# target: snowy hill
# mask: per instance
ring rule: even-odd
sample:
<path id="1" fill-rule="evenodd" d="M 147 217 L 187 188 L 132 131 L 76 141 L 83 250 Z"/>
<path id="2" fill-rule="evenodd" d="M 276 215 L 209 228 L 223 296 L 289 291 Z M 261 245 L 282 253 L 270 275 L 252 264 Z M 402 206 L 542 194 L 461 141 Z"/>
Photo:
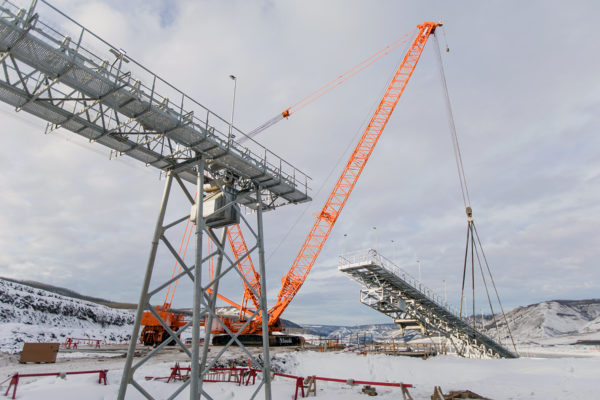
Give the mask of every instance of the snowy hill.
<path id="1" fill-rule="evenodd" d="M 94 302 L 64 295 L 37 287 L 0 278 L 0 352 L 19 352 L 24 341 L 51 341 L 64 342 L 66 337 L 90 338 L 104 340 L 108 342 L 122 342 L 129 339 L 135 311 L 108 307 Z M 563 300 L 549 301 L 517 308 L 507 313 L 516 342 L 527 343 L 547 343 L 551 340 L 573 343 L 578 340 L 600 340 L 600 298 L 590 300 L 568 301 Z M 288 327 L 295 328 L 316 336 L 355 341 L 357 337 L 365 341 L 402 340 L 399 330 L 392 324 L 377 324 L 349 326 L 305 324 L 301 327 L 290 321 L 285 321 Z M 491 316 L 484 319 L 489 336 L 496 337 Z M 499 321 L 500 329 L 504 326 L 503 321 Z M 408 336 L 403 339 L 410 340 L 413 336 Z M 415 335 L 415 331 L 408 334 Z"/>
<path id="2" fill-rule="evenodd" d="M 550 339 L 567 337 L 578 338 L 583 337 L 600 339 L 600 299 L 593 299 L 589 300 L 560 300 L 548 301 L 517 308 L 506 313 L 513 335 L 518 342 L 533 342 L 537 343 Z M 493 322 L 488 315 L 485 323 L 490 334 L 495 331 Z M 504 321 L 499 321 L 499 327 L 502 331 L 505 326 Z"/>
<path id="3" fill-rule="evenodd" d="M 128 340 L 133 322 L 133 311 L 115 309 L 95 303 L 61 295 L 53 292 L 6 280 L 0 278 L 0 351 L 13 353 L 21 350 L 23 342 L 27 341 L 52 342 L 64 342 L 66 337 L 89 338 L 105 340 L 109 342 L 122 342 Z"/>
<path id="4" fill-rule="evenodd" d="M 326 338 L 339 338 L 343 341 L 350 340 L 356 341 L 357 337 L 368 342 L 373 341 L 382 341 L 394 339 L 403 339 L 400 330 L 392 323 L 390 324 L 377 324 L 350 326 L 318 325 L 303 325 L 304 328 L 310 331 L 314 335 Z M 407 332 L 407 340 L 413 336 L 411 332 Z"/>

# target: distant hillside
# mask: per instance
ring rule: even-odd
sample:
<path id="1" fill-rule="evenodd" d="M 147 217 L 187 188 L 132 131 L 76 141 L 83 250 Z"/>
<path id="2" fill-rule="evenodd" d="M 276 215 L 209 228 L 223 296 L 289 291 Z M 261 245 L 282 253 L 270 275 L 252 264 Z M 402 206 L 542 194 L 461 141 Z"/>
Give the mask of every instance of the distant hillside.
<path id="1" fill-rule="evenodd" d="M 109 342 L 123 342 L 129 339 L 134 318 L 133 311 L 129 310 L 121 310 L 42 289 L 0 278 L 0 351 L 15 353 L 21 350 L 23 342 L 63 342 L 67 337 L 100 339 Z"/>
<path id="2" fill-rule="evenodd" d="M 541 343 L 550 339 L 564 338 L 567 343 L 574 343 L 579 340 L 591 340 L 600 339 L 600 299 L 591 299 L 587 300 L 560 300 L 548 301 L 517 308 L 506 313 L 514 339 L 521 343 Z M 414 331 L 407 331 L 407 336 L 403 337 L 394 324 L 383 324 L 348 326 L 303 324 L 307 333 L 326 338 L 339 338 L 343 340 L 354 340 L 358 337 L 362 340 L 372 341 L 397 340 L 409 340 L 420 335 Z M 485 332 L 492 338 L 498 337 L 493 319 L 489 315 L 484 317 Z M 503 343 L 507 343 L 508 336 L 504 320 L 496 315 L 496 320 Z M 481 322 L 478 317 L 477 325 L 481 327 Z"/>
<path id="3" fill-rule="evenodd" d="M 506 313 L 513 335 L 519 342 L 537 342 L 541 339 L 557 338 L 567 336 L 573 337 L 595 335 L 600 339 L 600 299 L 591 299 L 587 300 L 554 300 L 533 304 L 523 307 L 518 307 Z M 490 316 L 485 317 L 485 326 L 490 336 L 496 336 L 495 324 Z M 506 332 L 506 324 L 502 318 L 497 318 L 498 325 L 501 332 Z"/>
<path id="4" fill-rule="evenodd" d="M 64 342 L 67 337 L 99 339 L 108 342 L 123 342 L 129 340 L 133 325 L 135 304 L 124 304 L 128 309 L 120 308 L 122 304 L 88 296 L 84 296 L 71 290 L 37 282 L 0 278 L 0 351 L 13 353 L 21 351 L 23 342 Z M 219 310 L 220 314 L 238 315 L 238 310 L 231 307 L 224 307 Z M 292 328 L 301 328 L 291 321 L 283 320 L 285 325 Z M 177 310 L 182 312 L 191 314 L 191 310 Z"/>
<path id="5" fill-rule="evenodd" d="M 21 282 L 0 277 L 0 351 L 19 352 L 23 341 L 63 341 L 67 337 L 90 337 L 114 342 L 127 340 L 132 330 L 134 304 L 124 304 L 128 309 L 121 309 L 123 304 L 79 294 L 71 290 L 35 282 Z M 600 299 L 584 300 L 560 300 L 548 301 L 517 308 L 506 313 L 515 339 L 519 343 L 549 343 L 548 340 L 559 340 L 563 343 L 574 343 L 578 341 L 600 340 Z M 420 335 L 410 330 L 404 338 L 394 324 L 374 324 L 351 326 L 306 324 L 300 326 L 288 320 L 283 320 L 292 333 L 332 338 L 373 341 L 396 340 L 409 340 Z M 497 338 L 495 325 L 491 317 L 487 315 L 483 320 L 489 337 Z M 224 307 L 218 311 L 222 314 L 238 315 L 237 309 Z M 500 318 L 496 318 L 502 337 L 506 337 L 505 322 Z"/>
<path id="6" fill-rule="evenodd" d="M 69 289 L 39 282 L 30 280 L 23 281 L 10 278 L 0 277 L 0 279 L 44 290 L 64 296 L 79 299 L 104 305 L 115 308 L 124 309 L 137 309 L 137 304 L 133 303 L 127 303 L 115 302 L 104 299 L 84 295 Z"/>

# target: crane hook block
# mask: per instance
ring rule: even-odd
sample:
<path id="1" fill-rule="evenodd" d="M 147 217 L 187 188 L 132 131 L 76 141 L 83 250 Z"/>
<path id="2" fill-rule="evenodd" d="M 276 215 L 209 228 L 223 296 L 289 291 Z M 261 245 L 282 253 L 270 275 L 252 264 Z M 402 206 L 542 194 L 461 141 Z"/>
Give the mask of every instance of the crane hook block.
<path id="1" fill-rule="evenodd" d="M 291 116 L 290 110 L 289 108 L 287 109 L 282 112 L 282 116 L 285 118 L 289 118 L 290 114 Z"/>
<path id="2" fill-rule="evenodd" d="M 472 218 L 472 208 L 469 206 L 467 206 L 466 209 L 466 213 L 468 217 L 468 218 Z"/>

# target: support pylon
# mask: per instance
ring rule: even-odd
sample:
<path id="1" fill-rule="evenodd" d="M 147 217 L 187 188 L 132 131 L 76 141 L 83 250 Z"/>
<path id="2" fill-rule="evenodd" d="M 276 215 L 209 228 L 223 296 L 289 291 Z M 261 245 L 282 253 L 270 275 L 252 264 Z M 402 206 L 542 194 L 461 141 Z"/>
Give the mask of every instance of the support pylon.
<path id="1" fill-rule="evenodd" d="M 190 358 L 191 369 L 190 378 L 175 389 L 168 398 L 173 400 L 189 386 L 190 400 L 211 399 L 209 385 L 204 385 L 204 377 L 231 345 L 235 345 L 245 352 L 252 364 L 262 371 L 262 380 L 252 395 L 253 399 L 264 386 L 264 399 L 271 400 L 268 328 L 263 330 L 263 343 L 262 362 L 253 356 L 238 339 L 238 335 L 224 326 L 225 331 L 232 339 L 213 357 L 208 356 L 211 343 L 211 329 L 219 318 L 216 308 L 216 302 L 220 281 L 230 274 L 238 274 L 242 280 L 246 279 L 238 269 L 236 260 L 224 250 L 228 224 L 239 223 L 246 226 L 256 241 L 248 253 L 257 252 L 262 288 L 261 293 L 254 293 L 260 301 L 260 308 L 249 315 L 241 331 L 260 313 L 267 315 L 265 272 L 261 192 L 259 185 L 254 188 L 258 201 L 256 207 L 256 228 L 252 227 L 247 219 L 239 213 L 235 192 L 215 173 L 206 168 L 205 160 L 200 155 L 194 170 L 197 176 L 196 189 L 196 202 L 178 175 L 179 171 L 173 170 L 168 172 L 162 199 L 153 236 L 151 248 L 140 296 L 130 343 L 118 395 L 118 400 L 123 400 L 130 385 L 148 399 L 154 398 L 134 377 L 135 372 L 172 341 Z M 172 330 L 166 322 L 151 305 L 151 298 L 179 279 L 190 279 L 193 283 L 192 319 L 177 331 Z M 170 243 L 166 235 L 167 231 L 186 221 L 187 216 L 165 223 L 170 198 L 174 191 L 177 186 L 192 205 L 192 219 L 195 223 L 195 263 L 188 266 Z M 144 312 L 151 312 L 168 334 L 167 339 L 139 360 L 134 360 Z M 182 266 L 182 271 L 166 281 L 155 283 L 152 278 L 156 265 L 157 253 L 162 244 L 167 248 L 168 252 Z M 224 195 L 224 201 L 213 208 L 211 213 L 207 215 L 204 205 L 207 194 L 204 189 L 207 184 L 215 185 Z M 203 273 L 203 266 L 211 259 L 216 259 L 215 275 L 212 279 Z M 188 329 L 192 330 L 192 345 L 190 350 L 181 342 L 180 335 Z M 214 251 L 207 255 L 202 241 L 206 237 L 212 242 Z M 205 325 L 204 340 L 201 344 L 202 336 L 201 325 Z"/>

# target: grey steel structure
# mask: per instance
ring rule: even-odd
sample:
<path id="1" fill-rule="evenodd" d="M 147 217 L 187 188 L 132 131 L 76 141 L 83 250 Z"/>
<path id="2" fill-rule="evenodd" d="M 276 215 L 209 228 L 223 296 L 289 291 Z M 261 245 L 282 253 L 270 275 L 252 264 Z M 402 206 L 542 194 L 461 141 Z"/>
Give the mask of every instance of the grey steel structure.
<path id="1" fill-rule="evenodd" d="M 192 377 L 169 397 L 173 398 L 190 385 L 190 399 L 211 398 L 203 386 L 203 376 L 229 346 L 224 347 L 211 362 L 208 358 L 209 333 L 202 348 L 200 341 L 200 321 L 205 319 L 208 328 L 215 317 L 215 303 L 220 281 L 227 274 L 238 274 L 245 280 L 236 267 L 238 262 L 225 252 L 224 243 L 227 226 L 241 221 L 254 239 L 248 254 L 257 253 L 263 292 L 255 293 L 260 300 L 260 309 L 253 314 L 267 314 L 262 212 L 282 205 L 308 201 L 308 176 L 245 135 L 227 122 L 135 61 L 122 50 L 106 42 L 43 0 L 35 0 L 23 10 L 9 1 L 0 1 L 0 100 L 47 121 L 47 133 L 63 128 L 109 148 L 113 157 L 125 155 L 161 170 L 166 174 L 166 183 L 154 233 L 130 346 L 119 393 L 121 400 L 130 384 L 148 398 L 152 398 L 134 378 L 133 373 L 168 342 L 163 343 L 145 357 L 133 363 L 143 311 L 151 311 L 172 335 L 168 341 L 174 341 L 191 359 Z M 186 347 L 150 305 L 152 297 L 177 280 L 189 278 L 194 283 L 193 317 L 182 330 L 192 329 L 192 350 Z M 169 199 L 175 185 L 194 207 L 191 216 L 195 223 L 195 263 L 187 266 L 167 238 L 166 232 L 191 218 L 188 210 L 179 211 L 179 218 L 165 223 Z M 157 283 L 151 280 L 160 245 L 182 266 L 182 272 L 167 281 Z M 263 328 L 263 379 L 253 396 L 264 386 L 266 398 L 270 399 L 268 331 Z M 204 207 L 205 188 L 221 193 L 221 201 L 212 203 L 210 213 Z M 215 278 L 210 281 L 202 276 L 202 267 L 211 259 L 217 260 Z M 252 224 L 239 211 L 240 205 L 255 210 L 256 224 Z M 209 255 L 202 245 L 205 235 L 217 246 Z M 237 341 L 237 336 L 230 332 L 232 339 L 229 343 L 237 342 L 257 366 L 261 364 Z M 235 137 L 245 139 L 245 146 L 240 145 Z M 46 22 L 37 17 L 41 12 Z"/>
<path id="2" fill-rule="evenodd" d="M 340 256 L 338 269 L 363 286 L 360 292 L 360 302 L 392 318 L 401 329 L 419 329 L 425 334 L 439 333 L 449 339 L 454 346 L 458 354 L 467 357 L 514 358 L 518 356 L 478 330 L 471 325 L 468 320 L 462 318 L 438 295 L 405 272 L 388 259 L 375 250 L 371 249 L 364 251 Z"/>

